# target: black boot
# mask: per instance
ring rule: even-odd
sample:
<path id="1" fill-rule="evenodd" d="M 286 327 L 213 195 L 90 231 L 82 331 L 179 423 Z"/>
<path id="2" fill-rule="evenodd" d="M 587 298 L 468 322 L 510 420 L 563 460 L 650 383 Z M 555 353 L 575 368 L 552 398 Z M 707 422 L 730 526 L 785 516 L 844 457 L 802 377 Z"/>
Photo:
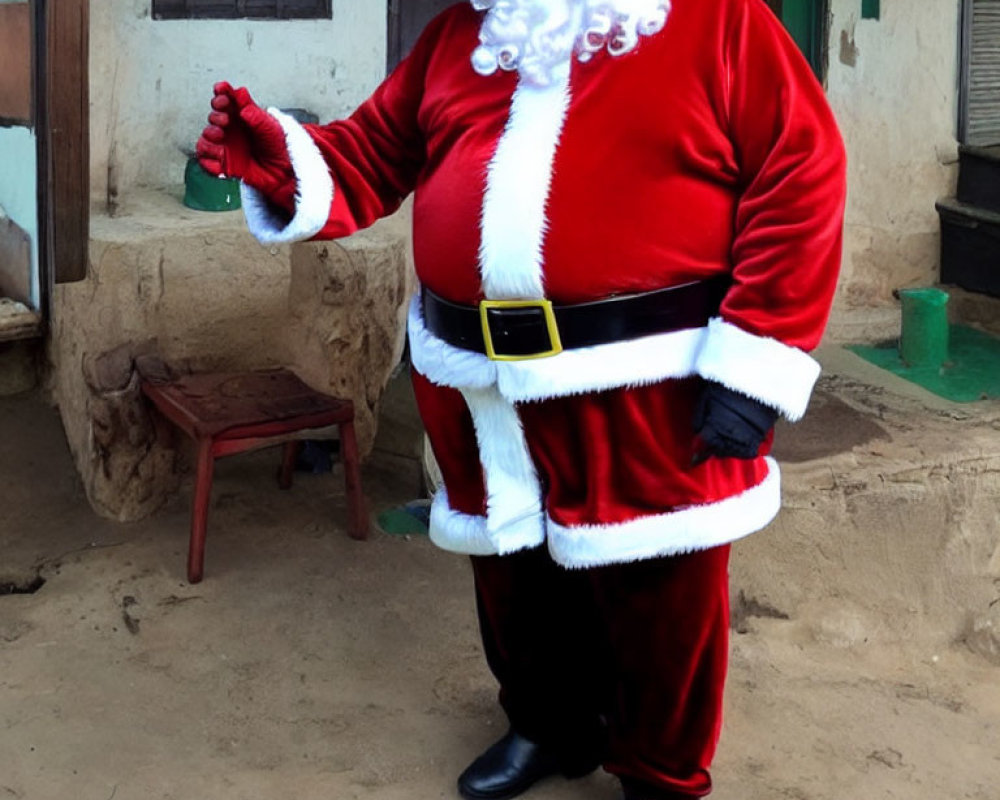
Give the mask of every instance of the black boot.
<path id="1" fill-rule="evenodd" d="M 473 761 L 458 779 L 458 791 L 467 800 L 506 800 L 521 794 L 542 778 L 560 773 L 569 778 L 581 777 L 597 768 L 597 761 L 566 768 L 553 751 L 521 736 L 512 729 Z"/>

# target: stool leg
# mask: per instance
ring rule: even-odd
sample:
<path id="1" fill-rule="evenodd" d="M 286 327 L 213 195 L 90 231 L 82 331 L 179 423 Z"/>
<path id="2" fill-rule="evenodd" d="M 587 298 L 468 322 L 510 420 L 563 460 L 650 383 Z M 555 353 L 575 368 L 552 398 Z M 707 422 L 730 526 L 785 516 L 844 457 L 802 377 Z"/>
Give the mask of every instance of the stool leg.
<path id="1" fill-rule="evenodd" d="M 284 446 L 282 463 L 278 483 L 280 489 L 285 490 L 290 489 L 292 485 L 294 468 L 303 444 L 302 440 L 293 440 L 288 442 Z"/>
<path id="2" fill-rule="evenodd" d="M 361 485 L 358 448 L 352 421 L 339 424 L 341 454 L 345 475 L 345 484 L 348 508 L 348 533 L 353 539 L 364 540 L 368 538 L 369 522 Z"/>
<path id="3" fill-rule="evenodd" d="M 193 584 L 200 582 L 203 576 L 204 553 L 214 462 L 211 439 L 203 439 L 198 442 L 197 462 L 192 506 L 191 527 L 188 560 L 188 581 Z"/>

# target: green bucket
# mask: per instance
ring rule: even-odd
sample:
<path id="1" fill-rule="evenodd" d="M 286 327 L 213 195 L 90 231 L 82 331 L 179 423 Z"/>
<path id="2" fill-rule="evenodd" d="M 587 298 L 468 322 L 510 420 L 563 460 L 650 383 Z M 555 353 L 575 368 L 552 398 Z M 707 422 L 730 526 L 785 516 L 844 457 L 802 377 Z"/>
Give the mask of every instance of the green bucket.
<path id="1" fill-rule="evenodd" d="M 195 158 L 189 158 L 185 171 L 185 190 L 183 204 L 189 208 L 201 211 L 227 211 L 239 209 L 241 205 L 239 183 L 237 179 L 216 177 L 204 170 Z"/>
<path id="2" fill-rule="evenodd" d="M 934 287 L 898 290 L 902 306 L 900 346 L 900 356 L 906 366 L 939 368 L 949 360 L 949 329 L 947 311 L 948 293 Z"/>

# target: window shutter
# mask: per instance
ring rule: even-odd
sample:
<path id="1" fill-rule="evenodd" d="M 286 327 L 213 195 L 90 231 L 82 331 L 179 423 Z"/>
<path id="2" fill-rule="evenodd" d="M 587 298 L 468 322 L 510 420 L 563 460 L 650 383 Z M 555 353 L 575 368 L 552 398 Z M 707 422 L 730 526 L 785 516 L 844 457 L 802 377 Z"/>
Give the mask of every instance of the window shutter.
<path id="1" fill-rule="evenodd" d="M 186 0 L 153 0 L 152 7 L 152 13 L 155 19 L 171 19 L 184 18 L 186 15 Z"/>
<path id="2" fill-rule="evenodd" d="M 1000 144 L 1000 0 L 971 0 L 971 13 L 967 19 L 966 38 L 966 110 L 965 141 L 969 144 L 982 146 Z"/>
<path id="3" fill-rule="evenodd" d="M 287 19 L 332 18 L 331 0 L 152 0 L 152 13 L 155 19 Z"/>

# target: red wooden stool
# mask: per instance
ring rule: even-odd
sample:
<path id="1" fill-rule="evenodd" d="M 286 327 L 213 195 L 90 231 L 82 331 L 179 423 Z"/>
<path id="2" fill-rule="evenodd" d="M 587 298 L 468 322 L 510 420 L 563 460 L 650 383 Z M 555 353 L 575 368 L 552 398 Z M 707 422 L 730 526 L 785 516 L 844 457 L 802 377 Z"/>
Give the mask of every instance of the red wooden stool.
<path id="1" fill-rule="evenodd" d="M 348 534 L 355 539 L 367 539 L 369 522 L 361 489 L 358 451 L 353 424 L 354 410 L 351 400 L 332 397 L 313 390 L 287 369 L 277 369 L 260 372 L 197 374 L 163 382 L 146 379 L 142 385 L 143 392 L 168 420 L 194 439 L 197 445 L 197 465 L 192 509 L 187 578 L 192 584 L 202 581 L 208 510 L 215 459 L 271 445 L 285 444 L 278 486 L 285 489 L 291 486 L 293 470 L 302 432 L 337 424 L 339 428 L 341 457 L 344 466 L 348 509 Z"/>

